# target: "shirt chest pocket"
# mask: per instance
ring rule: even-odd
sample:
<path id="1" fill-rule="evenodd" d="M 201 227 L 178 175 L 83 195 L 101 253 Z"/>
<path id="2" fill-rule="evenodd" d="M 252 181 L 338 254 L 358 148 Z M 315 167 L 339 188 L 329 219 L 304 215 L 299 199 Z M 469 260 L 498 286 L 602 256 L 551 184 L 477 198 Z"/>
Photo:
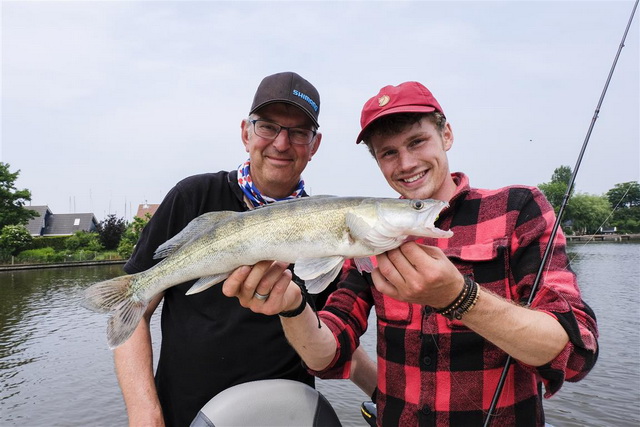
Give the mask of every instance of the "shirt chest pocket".
<path id="1" fill-rule="evenodd" d="M 508 277 L 509 257 L 508 239 L 506 237 L 491 241 L 477 244 L 461 246 L 444 250 L 445 254 L 463 275 L 471 275 L 476 282 L 492 291 L 504 296 L 505 292 L 503 287 L 505 279 Z"/>
<path id="2" fill-rule="evenodd" d="M 463 275 L 468 275 L 483 288 L 503 297 L 508 297 L 509 289 L 508 282 L 509 272 L 509 251 L 507 238 L 501 238 L 493 241 L 470 245 L 453 248 L 444 251 L 447 256 L 454 264 Z M 467 329 L 460 320 L 447 320 L 447 324 L 453 329 Z"/>

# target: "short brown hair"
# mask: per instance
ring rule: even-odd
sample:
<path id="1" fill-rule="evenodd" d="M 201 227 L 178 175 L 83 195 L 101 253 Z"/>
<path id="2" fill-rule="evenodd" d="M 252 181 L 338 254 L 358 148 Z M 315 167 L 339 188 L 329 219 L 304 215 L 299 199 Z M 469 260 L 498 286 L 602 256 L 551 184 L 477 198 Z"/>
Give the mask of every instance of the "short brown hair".
<path id="1" fill-rule="evenodd" d="M 382 136 L 390 136 L 398 134 L 417 123 L 426 118 L 432 122 L 440 133 L 443 133 L 446 123 L 446 117 L 438 111 L 427 113 L 415 113 L 411 112 L 386 115 L 377 119 L 368 126 L 362 136 L 362 141 L 365 143 L 371 154 L 375 159 L 375 154 L 371 145 L 371 137 L 375 135 Z"/>

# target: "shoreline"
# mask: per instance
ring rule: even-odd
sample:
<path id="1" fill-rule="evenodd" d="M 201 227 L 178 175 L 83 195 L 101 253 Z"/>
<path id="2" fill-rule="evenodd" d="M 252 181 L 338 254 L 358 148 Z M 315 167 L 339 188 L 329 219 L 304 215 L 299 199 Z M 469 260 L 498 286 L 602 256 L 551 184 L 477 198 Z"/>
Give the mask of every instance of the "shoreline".
<path id="1" fill-rule="evenodd" d="M 125 264 L 127 260 L 120 259 L 118 260 L 86 261 L 81 261 L 62 263 L 50 263 L 26 264 L 0 265 L 0 272 L 6 271 L 27 270 L 34 269 L 57 268 L 77 267 L 94 266 L 102 265 L 121 264 Z"/>
<path id="2" fill-rule="evenodd" d="M 26 264 L 0 265 L 0 272 L 9 271 L 37 269 L 54 268 L 77 267 L 105 265 L 118 264 L 124 264 L 128 261 L 122 258 L 118 260 L 86 261 L 81 261 L 62 263 L 48 263 Z M 626 234 L 622 235 L 616 234 L 601 234 L 599 235 L 582 235 L 578 236 L 572 235 L 565 235 L 566 239 L 568 243 L 575 242 L 587 242 L 591 241 L 600 242 L 625 242 L 640 241 L 640 234 Z"/>
<path id="3" fill-rule="evenodd" d="M 570 242 L 601 241 L 614 242 L 640 241 L 640 234 L 594 234 L 592 235 L 565 235 L 567 241 Z"/>

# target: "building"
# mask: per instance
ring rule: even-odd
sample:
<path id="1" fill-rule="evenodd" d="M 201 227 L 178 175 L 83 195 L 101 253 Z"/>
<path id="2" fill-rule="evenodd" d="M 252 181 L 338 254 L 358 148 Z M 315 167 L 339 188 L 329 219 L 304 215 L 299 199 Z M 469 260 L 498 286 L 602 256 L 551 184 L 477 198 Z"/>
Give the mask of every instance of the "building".
<path id="1" fill-rule="evenodd" d="M 72 235 L 79 231 L 93 232 L 97 231 L 98 222 L 93 213 L 54 214 L 47 206 L 25 206 L 26 209 L 32 210 L 37 212 L 40 215 L 30 220 L 26 227 L 29 232 L 32 236 L 61 236 Z"/>
<path id="2" fill-rule="evenodd" d="M 146 216 L 148 213 L 151 218 L 155 213 L 159 206 L 159 204 L 151 204 L 146 203 L 138 205 L 138 209 L 137 212 L 135 216 L 142 219 L 146 219 Z"/>

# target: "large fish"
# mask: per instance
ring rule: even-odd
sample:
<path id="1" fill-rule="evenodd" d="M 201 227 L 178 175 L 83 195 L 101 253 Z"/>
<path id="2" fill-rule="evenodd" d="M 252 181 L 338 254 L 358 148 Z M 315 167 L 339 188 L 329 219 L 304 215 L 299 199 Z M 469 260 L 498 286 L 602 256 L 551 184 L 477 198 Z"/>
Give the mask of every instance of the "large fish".
<path id="1" fill-rule="evenodd" d="M 200 292 L 227 278 L 233 270 L 242 265 L 253 265 L 262 260 L 275 260 L 295 264 L 294 273 L 304 281 L 309 292 L 318 293 L 325 289 L 339 273 L 345 259 L 353 258 L 360 271 L 372 271 L 372 265 L 369 257 L 397 247 L 411 236 L 446 238 L 451 236 L 453 232 L 438 229 L 433 225 L 438 215 L 448 203 L 435 200 L 414 200 L 356 197 L 315 196 L 280 202 L 246 212 L 225 211 L 206 213 L 194 219 L 177 235 L 160 246 L 154 254 L 154 259 L 166 258 L 146 271 L 97 283 L 85 290 L 83 305 L 95 311 L 111 313 L 107 333 L 109 347 L 116 348 L 131 336 L 151 299 L 168 288 L 193 279 L 199 279 L 186 293 L 191 294 Z"/>

